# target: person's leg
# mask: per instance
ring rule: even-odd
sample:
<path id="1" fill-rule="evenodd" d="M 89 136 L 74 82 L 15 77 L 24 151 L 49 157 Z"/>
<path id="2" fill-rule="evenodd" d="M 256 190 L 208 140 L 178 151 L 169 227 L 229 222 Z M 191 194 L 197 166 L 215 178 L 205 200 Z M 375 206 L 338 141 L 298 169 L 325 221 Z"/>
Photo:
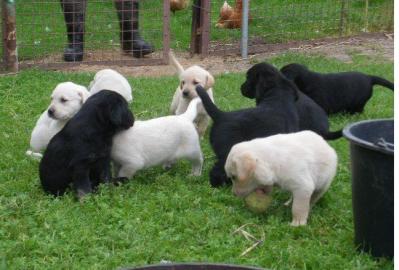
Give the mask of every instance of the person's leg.
<path id="1" fill-rule="evenodd" d="M 68 62 L 82 61 L 83 57 L 84 40 L 85 24 L 85 20 L 86 0 L 61 0 L 61 5 L 64 15 L 67 30 L 68 44 L 64 51 L 64 60 Z"/>
<path id="2" fill-rule="evenodd" d="M 120 37 L 122 49 L 127 53 L 131 54 L 135 57 L 140 58 L 154 51 L 153 46 L 142 39 L 139 33 L 139 0 L 115 0 L 114 2 L 116 7 L 119 21 L 120 29 Z"/>

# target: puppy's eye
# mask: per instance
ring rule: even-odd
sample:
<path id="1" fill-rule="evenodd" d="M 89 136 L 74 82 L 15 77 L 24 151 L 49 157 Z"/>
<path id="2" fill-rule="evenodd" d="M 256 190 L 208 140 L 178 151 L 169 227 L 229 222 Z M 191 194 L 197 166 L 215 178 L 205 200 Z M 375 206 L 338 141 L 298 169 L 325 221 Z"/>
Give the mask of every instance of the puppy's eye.
<path id="1" fill-rule="evenodd" d="M 63 98 L 60 99 L 61 103 L 64 103 L 68 101 L 67 99 Z"/>
<path id="2" fill-rule="evenodd" d="M 197 81 L 193 81 L 194 86 L 195 85 L 199 84 L 199 82 Z"/>

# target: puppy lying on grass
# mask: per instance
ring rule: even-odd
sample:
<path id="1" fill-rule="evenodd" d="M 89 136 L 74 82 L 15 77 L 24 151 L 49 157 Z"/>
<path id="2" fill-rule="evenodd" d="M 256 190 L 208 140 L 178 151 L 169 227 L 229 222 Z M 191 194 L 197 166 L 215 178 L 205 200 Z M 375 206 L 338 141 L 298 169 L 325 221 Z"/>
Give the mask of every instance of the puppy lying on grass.
<path id="1" fill-rule="evenodd" d="M 329 114 L 343 112 L 347 112 L 351 114 L 363 112 L 366 103 L 371 98 L 374 85 L 380 85 L 388 88 L 394 91 L 394 85 L 387 80 L 379 77 L 365 74 L 358 72 L 348 72 L 324 74 L 311 71 L 305 66 L 294 63 L 285 66 L 280 70 L 284 75 L 295 83 L 302 92 L 311 98 Z"/>
<path id="2" fill-rule="evenodd" d="M 102 181 L 106 182 L 110 181 L 110 154 L 112 143 L 112 137 L 118 132 L 130 128 L 134 122 L 134 118 L 125 99 L 113 91 L 103 90 L 90 97 L 75 116 L 67 123 L 63 129 L 52 138 L 44 154 L 39 167 L 40 178 L 42 187 L 46 192 L 56 196 L 63 195 L 71 183 L 76 191 L 79 198 L 90 192 L 99 185 Z"/>
<path id="3" fill-rule="evenodd" d="M 191 100 L 192 100 L 198 96 L 194 88 L 199 84 L 203 86 L 213 103 L 214 102 L 212 86 L 214 85 L 214 79 L 212 75 L 207 71 L 201 67 L 195 65 L 190 67 L 185 70 L 177 60 L 172 52 L 170 52 L 169 55 L 170 60 L 174 67 L 175 67 L 179 77 L 180 83 L 175 92 L 173 98 L 170 108 L 171 114 L 179 115 L 185 112 Z M 205 133 L 209 123 L 209 117 L 201 103 L 198 108 L 198 114 L 194 122 L 196 126 L 198 132 L 201 138 L 203 137 Z"/>
<path id="4" fill-rule="evenodd" d="M 42 113 L 35 126 L 32 132 L 30 142 L 30 149 L 25 153 L 29 156 L 36 158 L 42 158 L 42 151 L 45 150 L 51 138 L 61 130 L 65 125 L 80 109 L 90 94 L 85 87 L 71 82 L 64 82 L 59 84 L 58 84 L 51 94 L 51 102 L 47 110 Z"/>
<path id="5" fill-rule="evenodd" d="M 136 121 L 133 127 L 125 131 L 121 132 L 114 137 L 111 156 L 117 172 L 117 176 L 121 182 L 131 177 L 139 170 L 158 165 L 164 165 L 169 166 L 179 159 L 186 158 L 192 163 L 192 175 L 199 176 L 201 174 L 203 159 L 199 141 L 199 137 L 192 121 L 197 117 L 197 107 L 200 103 L 199 97 L 191 101 L 185 113 L 175 116 L 167 116 L 144 121 Z"/>
<path id="6" fill-rule="evenodd" d="M 333 148 L 329 146 L 322 137 L 311 131 L 304 131 L 300 132 L 287 134 L 281 134 L 240 143 L 233 146 L 226 160 L 225 169 L 227 176 L 232 179 L 233 185 L 232 189 L 235 195 L 243 197 L 254 191 L 270 193 L 273 185 L 277 185 L 283 189 L 291 192 L 293 197 L 292 212 L 293 218 L 291 224 L 293 226 L 306 225 L 311 205 L 315 204 L 323 195 L 329 187 L 336 173 L 337 163 L 337 156 Z"/>

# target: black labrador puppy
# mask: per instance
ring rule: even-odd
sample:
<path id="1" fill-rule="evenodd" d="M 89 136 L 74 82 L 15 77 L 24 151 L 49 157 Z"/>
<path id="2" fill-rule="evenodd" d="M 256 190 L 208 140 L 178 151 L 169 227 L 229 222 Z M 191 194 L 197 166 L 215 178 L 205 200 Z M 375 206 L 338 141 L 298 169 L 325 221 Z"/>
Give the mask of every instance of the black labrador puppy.
<path id="1" fill-rule="evenodd" d="M 348 72 L 324 74 L 318 73 L 311 71 L 305 66 L 293 63 L 283 67 L 281 71 L 286 77 L 294 82 L 302 92 L 311 98 L 324 109 L 327 114 L 343 112 L 347 112 L 351 114 L 362 112 L 368 100 L 371 98 L 374 85 L 380 85 L 388 88 L 394 91 L 394 84 L 389 81 L 379 77 L 365 74 L 358 72 Z"/>
<path id="2" fill-rule="evenodd" d="M 251 92 L 257 100 L 257 107 L 228 112 L 224 112 L 218 109 L 211 100 L 202 86 L 197 86 L 196 90 L 203 103 L 204 108 L 213 120 L 213 124 L 210 133 L 210 142 L 217 159 L 210 173 L 210 182 L 213 187 L 231 183 L 227 177 L 224 168 L 225 163 L 227 156 L 233 145 L 245 141 L 257 138 L 270 136 L 280 133 L 289 133 L 298 131 L 299 121 L 295 101 L 297 98 L 297 90 L 294 84 L 287 79 L 274 67 L 266 63 L 260 63 L 250 68 L 247 73 L 247 80 L 242 87 L 243 91 L 249 94 Z"/>
<path id="3" fill-rule="evenodd" d="M 133 126 L 134 120 L 133 113 L 128 109 L 128 104 L 122 96 L 115 92 L 107 90 L 103 90 L 90 97 L 83 105 L 79 112 L 67 123 L 63 129 L 52 138 L 46 150 L 40 163 L 39 170 L 41 184 L 44 190 L 49 193 L 56 196 L 63 195 L 71 183 L 79 198 L 90 192 L 99 185 L 100 181 L 109 182 L 110 178 L 110 153 L 113 136 L 119 131 L 127 129 Z"/>
<path id="4" fill-rule="evenodd" d="M 335 131 L 329 131 L 329 122 L 328 117 L 325 111 L 314 101 L 302 92 L 298 90 L 298 99 L 296 102 L 296 107 L 298 112 L 299 118 L 299 130 L 310 130 L 320 135 L 326 140 L 334 140 L 342 137 L 342 129 Z"/>
<path id="5" fill-rule="evenodd" d="M 295 103 L 299 118 L 299 130 L 309 130 L 313 131 L 321 136 L 327 140 L 333 140 L 342 137 L 342 129 L 337 131 L 329 132 L 329 123 L 327 115 L 321 107 L 310 98 L 301 92 L 302 91 L 297 90 L 298 98 Z M 255 98 L 255 93 L 254 89 L 249 89 L 248 90 L 244 83 L 241 91 L 243 96 L 247 97 L 252 99 Z M 268 74 L 264 74 L 264 76 L 268 76 Z M 292 85 L 288 86 L 292 88 Z"/>

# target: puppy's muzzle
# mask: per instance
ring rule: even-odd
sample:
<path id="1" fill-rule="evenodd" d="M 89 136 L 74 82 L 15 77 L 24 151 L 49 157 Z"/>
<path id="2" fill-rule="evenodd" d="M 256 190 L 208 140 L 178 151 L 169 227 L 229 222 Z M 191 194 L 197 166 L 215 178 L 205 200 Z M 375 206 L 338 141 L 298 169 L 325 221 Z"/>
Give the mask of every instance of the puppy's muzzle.
<path id="1" fill-rule="evenodd" d="M 49 108 L 47 112 L 49 117 L 51 118 L 55 118 L 54 114 L 55 112 L 56 111 L 52 108 L 50 108 L 50 110 Z"/>
<path id="2" fill-rule="evenodd" d="M 188 98 L 189 96 L 189 90 L 185 89 L 185 91 L 184 89 L 182 93 L 184 98 Z"/>

